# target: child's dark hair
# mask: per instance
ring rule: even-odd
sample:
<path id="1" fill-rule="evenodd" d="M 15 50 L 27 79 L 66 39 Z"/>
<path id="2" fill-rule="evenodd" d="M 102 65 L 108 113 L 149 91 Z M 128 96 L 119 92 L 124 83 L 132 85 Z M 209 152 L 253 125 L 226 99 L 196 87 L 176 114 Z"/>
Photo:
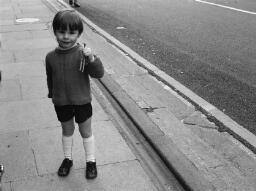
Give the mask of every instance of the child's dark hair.
<path id="1" fill-rule="evenodd" d="M 60 10 L 55 16 L 52 24 L 54 33 L 56 33 L 56 30 L 67 30 L 69 27 L 69 30 L 74 31 L 74 30 L 78 30 L 80 35 L 83 31 L 83 25 L 82 20 L 78 14 L 73 10 Z"/>

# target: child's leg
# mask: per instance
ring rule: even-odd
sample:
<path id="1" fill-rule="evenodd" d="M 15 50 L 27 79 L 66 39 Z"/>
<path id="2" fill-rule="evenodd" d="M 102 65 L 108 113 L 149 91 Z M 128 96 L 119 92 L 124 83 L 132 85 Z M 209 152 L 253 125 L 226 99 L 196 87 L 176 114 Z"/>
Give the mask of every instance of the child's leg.
<path id="1" fill-rule="evenodd" d="M 83 143 L 85 151 L 86 159 L 86 170 L 85 174 L 87 179 L 93 179 L 97 177 L 97 171 L 95 155 L 95 144 L 94 137 L 92 133 L 91 124 L 91 117 L 82 123 L 79 123 L 79 129 L 80 133 L 83 138 Z"/>
<path id="2" fill-rule="evenodd" d="M 73 142 L 73 138 L 74 128 L 75 130 L 74 122 L 73 118 L 68 121 L 64 122 L 61 122 L 62 130 L 62 143 L 64 155 L 64 157 L 70 159 L 68 160 L 72 160 L 72 152 Z"/>
<path id="3" fill-rule="evenodd" d="M 62 144 L 63 148 L 64 156 L 65 157 L 60 167 L 59 166 L 58 175 L 61 176 L 66 176 L 69 174 L 70 170 L 73 165 L 72 155 L 73 139 L 74 128 L 74 122 L 73 118 L 69 120 L 64 122 L 61 122 L 62 130 Z"/>
<path id="4" fill-rule="evenodd" d="M 72 152 L 73 140 L 72 136 L 74 132 L 75 127 L 74 124 L 74 108 L 72 105 L 56 106 L 57 105 L 54 106 L 57 116 L 58 120 L 61 122 L 62 130 L 62 141 L 64 156 L 65 157 L 60 167 L 59 166 L 58 175 L 61 176 L 66 176 L 68 175 L 70 170 L 73 165 L 72 156 Z"/>
<path id="5" fill-rule="evenodd" d="M 88 104 L 77 106 L 75 112 L 75 117 L 76 121 L 78 124 L 80 133 L 83 139 L 83 143 L 85 152 L 86 164 L 86 178 L 89 179 L 93 179 L 97 177 L 97 171 L 95 155 L 95 146 L 94 137 L 92 132 L 91 123 L 92 111 L 92 107 L 91 103 L 88 103 Z"/>
<path id="6" fill-rule="evenodd" d="M 91 122 L 91 116 L 90 118 L 85 121 L 86 122 L 80 123 L 78 124 L 80 133 L 83 139 L 83 143 L 86 156 L 86 160 L 87 162 L 90 161 L 95 162 L 95 144 L 94 137 L 92 133 Z"/>

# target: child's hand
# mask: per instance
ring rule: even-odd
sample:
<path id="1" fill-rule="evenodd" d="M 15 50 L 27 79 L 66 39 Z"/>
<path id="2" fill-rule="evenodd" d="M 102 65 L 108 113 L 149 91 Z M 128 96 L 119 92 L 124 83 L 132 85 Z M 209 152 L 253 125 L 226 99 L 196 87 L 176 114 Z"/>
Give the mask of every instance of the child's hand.
<path id="1" fill-rule="evenodd" d="M 88 57 L 90 62 L 94 62 L 95 58 L 93 53 L 92 52 L 91 48 L 85 46 L 87 45 L 84 43 L 83 42 L 84 47 L 83 49 L 81 62 L 80 67 L 80 71 L 84 72 L 82 71 L 84 71 L 84 67 L 87 63 L 85 61 L 84 57 Z"/>
<path id="2" fill-rule="evenodd" d="M 87 47 L 84 47 L 83 52 L 84 56 L 88 57 L 91 63 L 92 61 L 93 63 L 94 59 L 95 59 L 93 54 L 91 48 Z"/>

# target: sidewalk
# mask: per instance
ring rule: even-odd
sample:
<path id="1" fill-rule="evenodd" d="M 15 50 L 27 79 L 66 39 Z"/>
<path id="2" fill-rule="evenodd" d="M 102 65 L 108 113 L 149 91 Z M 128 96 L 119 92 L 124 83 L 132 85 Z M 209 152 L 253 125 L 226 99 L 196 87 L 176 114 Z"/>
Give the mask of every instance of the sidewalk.
<path id="1" fill-rule="evenodd" d="M 93 106 L 94 110 L 93 127 L 97 142 L 97 156 L 99 168 L 99 178 L 92 182 L 84 180 L 84 154 L 81 140 L 76 130 L 74 154 L 74 167 L 69 177 L 64 181 L 56 176 L 56 171 L 62 160 L 60 129 L 50 100 L 46 97 L 47 93 L 45 71 L 43 63 L 46 53 L 56 46 L 54 38 L 49 29 L 50 23 L 56 10 L 67 5 L 61 1 L 51 0 L 0 0 L 0 38 L 1 43 L 0 56 L 0 70 L 2 70 L 2 81 L 0 85 L 0 162 L 5 165 L 6 172 L 3 178 L 5 189 L 17 191 L 26 190 L 129 190 L 156 190 L 134 155 L 100 104 L 94 97 Z M 165 159 L 180 165 L 186 159 L 200 175 L 217 190 L 223 190 L 256 191 L 256 156 L 249 150 L 227 133 L 218 131 L 219 127 L 212 123 L 192 105 L 168 87 L 149 74 L 147 70 L 139 66 L 125 54 L 101 36 L 104 32 L 98 30 L 98 34 L 85 24 L 85 31 L 81 39 L 96 51 L 102 60 L 106 70 L 106 75 L 102 81 L 125 108 L 140 126 Z M 187 177 L 188 170 L 185 164 L 176 168 L 192 185 L 195 177 Z M 39 18 L 39 22 L 27 23 L 29 22 L 17 23 L 16 18 Z M 176 151 L 172 146 L 178 149 L 178 153 L 182 153 L 181 163 L 175 157 L 180 155 L 170 151 Z"/>

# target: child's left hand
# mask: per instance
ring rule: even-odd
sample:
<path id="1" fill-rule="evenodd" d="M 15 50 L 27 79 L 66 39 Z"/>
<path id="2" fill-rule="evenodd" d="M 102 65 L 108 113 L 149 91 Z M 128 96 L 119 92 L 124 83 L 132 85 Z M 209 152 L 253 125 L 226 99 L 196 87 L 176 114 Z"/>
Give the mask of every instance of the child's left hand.
<path id="1" fill-rule="evenodd" d="M 84 47 L 83 49 L 81 62 L 80 67 L 80 71 L 83 72 L 84 70 L 84 68 L 87 63 L 85 61 L 84 57 L 88 57 L 90 62 L 94 62 L 95 58 L 94 54 L 92 52 L 91 48 L 85 46 L 87 45 L 84 43 L 83 42 Z"/>

